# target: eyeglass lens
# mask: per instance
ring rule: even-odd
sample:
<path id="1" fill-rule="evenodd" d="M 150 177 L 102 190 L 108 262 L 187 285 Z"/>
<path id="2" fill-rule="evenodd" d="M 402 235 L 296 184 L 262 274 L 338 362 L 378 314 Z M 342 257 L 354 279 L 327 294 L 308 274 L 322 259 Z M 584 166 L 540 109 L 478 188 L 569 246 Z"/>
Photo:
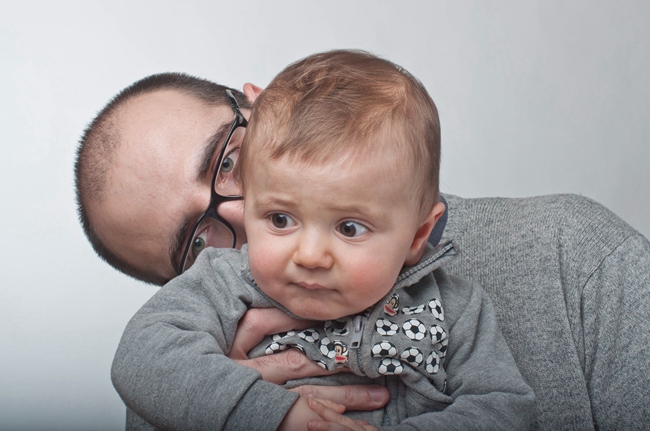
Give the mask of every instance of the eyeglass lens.
<path id="1" fill-rule="evenodd" d="M 230 229 L 217 219 L 206 215 L 199 223 L 194 232 L 182 271 L 183 272 L 191 267 L 201 251 L 207 247 L 220 248 L 229 248 L 233 247 L 234 236 Z M 241 189 L 234 176 L 234 170 L 238 161 L 239 152 L 245 133 L 245 127 L 238 127 L 233 132 L 225 151 L 214 178 L 214 191 L 219 195 L 225 197 L 232 197 L 241 196 Z"/>
<path id="2" fill-rule="evenodd" d="M 224 152 L 224 155 L 217 172 L 214 183 L 214 190 L 217 194 L 226 197 L 241 196 L 241 189 L 239 185 L 235 180 L 234 175 L 234 169 L 238 161 L 239 152 L 245 133 L 245 127 L 239 127 L 234 130 L 227 147 Z"/>

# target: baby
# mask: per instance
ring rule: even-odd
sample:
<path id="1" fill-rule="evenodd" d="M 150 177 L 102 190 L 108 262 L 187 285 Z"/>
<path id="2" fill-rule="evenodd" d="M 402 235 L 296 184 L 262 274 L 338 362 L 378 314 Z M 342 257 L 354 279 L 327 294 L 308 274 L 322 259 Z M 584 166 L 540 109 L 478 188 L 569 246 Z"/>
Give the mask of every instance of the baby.
<path id="1" fill-rule="evenodd" d="M 335 51 L 309 56 L 282 71 L 256 101 L 237 164 L 244 195 L 244 222 L 249 243 L 242 250 L 206 249 L 188 271 L 161 289 L 134 317 L 125 331 L 113 367 L 113 382 L 128 406 L 151 424 L 172 429 L 325 429 L 329 420 L 351 429 L 493 429 L 529 429 L 534 409 L 534 395 L 519 373 L 499 329 L 490 300 L 478 285 L 447 275 L 441 266 L 456 253 L 450 241 L 431 248 L 426 242 L 445 206 L 439 202 L 440 127 L 436 107 L 421 83 L 400 67 L 365 52 Z M 249 307 L 277 306 L 295 317 L 326 322 L 321 327 L 272 336 L 250 354 L 268 354 L 295 347 L 327 370 L 345 369 L 353 372 L 306 380 L 323 384 L 383 383 L 392 395 L 385 409 L 372 412 L 348 412 L 345 417 L 262 379 L 257 372 L 227 359 L 239 319 Z M 305 380 L 288 382 L 287 388 L 305 384 Z"/>

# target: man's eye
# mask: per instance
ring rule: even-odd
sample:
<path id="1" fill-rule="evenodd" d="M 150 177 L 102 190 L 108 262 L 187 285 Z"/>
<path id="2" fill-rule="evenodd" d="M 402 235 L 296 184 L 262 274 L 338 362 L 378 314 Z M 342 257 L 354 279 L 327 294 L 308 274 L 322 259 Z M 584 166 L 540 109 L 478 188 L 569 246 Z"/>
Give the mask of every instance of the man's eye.
<path id="1" fill-rule="evenodd" d="M 237 149 L 226 156 L 222 161 L 220 169 L 220 173 L 225 174 L 231 173 L 236 164 L 238 159 L 239 149 Z"/>
<path id="2" fill-rule="evenodd" d="M 368 232 L 367 228 L 361 224 L 356 222 L 347 221 L 340 224 L 337 229 L 343 236 L 352 238 L 360 236 Z"/>
<path id="3" fill-rule="evenodd" d="M 283 229 L 291 227 L 295 225 L 295 223 L 292 218 L 284 214 L 280 213 L 275 213 L 270 216 L 270 220 L 274 227 L 278 229 Z"/>
<path id="4" fill-rule="evenodd" d="M 206 246 L 206 232 L 204 231 L 194 237 L 192 241 L 191 252 L 194 257 L 198 256 L 198 255 Z"/>
<path id="5" fill-rule="evenodd" d="M 223 196 L 234 196 L 241 195 L 241 190 L 238 183 L 234 177 L 233 171 L 238 161 L 239 152 L 239 148 L 237 148 L 225 156 L 220 165 L 218 173 L 215 179 L 214 189 L 217 193 Z"/>

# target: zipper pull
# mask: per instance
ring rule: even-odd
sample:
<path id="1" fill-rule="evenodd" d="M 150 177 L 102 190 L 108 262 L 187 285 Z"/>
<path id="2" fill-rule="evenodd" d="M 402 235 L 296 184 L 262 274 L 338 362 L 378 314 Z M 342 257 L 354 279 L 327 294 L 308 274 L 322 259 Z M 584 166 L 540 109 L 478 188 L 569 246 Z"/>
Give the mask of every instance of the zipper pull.
<path id="1" fill-rule="evenodd" d="M 350 348 L 357 349 L 360 347 L 362 337 L 365 326 L 368 320 L 367 316 L 361 315 L 355 315 L 353 322 L 353 332 L 351 337 Z"/>

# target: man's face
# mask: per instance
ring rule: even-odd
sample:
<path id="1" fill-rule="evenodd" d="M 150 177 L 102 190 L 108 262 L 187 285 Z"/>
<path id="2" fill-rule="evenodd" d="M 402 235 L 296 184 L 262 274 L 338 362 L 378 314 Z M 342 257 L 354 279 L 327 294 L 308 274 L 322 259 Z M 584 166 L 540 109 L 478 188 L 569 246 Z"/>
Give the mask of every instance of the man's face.
<path id="1" fill-rule="evenodd" d="M 196 98 L 176 90 L 161 90 L 134 98 L 119 109 L 115 117 L 119 140 L 107 177 L 107 188 L 104 200 L 89 206 L 89 215 L 101 239 L 111 251 L 138 268 L 153 271 L 166 278 L 175 277 L 177 263 L 171 260 L 182 252 L 190 229 L 209 204 L 211 180 L 215 167 L 217 153 L 235 116 L 229 106 L 210 106 Z M 222 203 L 218 211 L 235 229 L 239 246 L 246 241 L 243 225 L 242 201 Z M 245 116 L 249 115 L 248 110 L 242 110 Z"/>
<path id="2" fill-rule="evenodd" d="M 244 218 L 249 241 L 248 253 L 252 276 L 263 291 L 297 316 L 318 320 L 334 319 L 360 312 L 378 301 L 389 292 L 405 262 L 412 264 L 421 249 L 413 242 L 420 228 L 418 209 L 409 198 L 411 180 L 396 167 L 386 167 L 394 164 L 379 155 L 363 162 L 351 165 L 344 160 L 309 166 L 283 158 L 263 164 L 251 164 L 254 168 L 247 178 Z M 420 233 L 427 238 L 430 231 Z"/>

